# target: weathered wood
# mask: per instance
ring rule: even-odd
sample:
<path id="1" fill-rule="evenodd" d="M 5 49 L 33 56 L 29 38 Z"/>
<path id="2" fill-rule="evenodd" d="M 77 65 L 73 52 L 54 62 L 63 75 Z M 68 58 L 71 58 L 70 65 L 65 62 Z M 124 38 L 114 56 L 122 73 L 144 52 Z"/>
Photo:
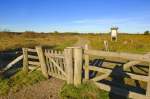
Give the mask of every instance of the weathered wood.
<path id="1" fill-rule="evenodd" d="M 28 67 L 28 51 L 27 53 L 28 49 L 26 48 L 22 48 L 23 52 L 23 71 L 28 72 L 29 68 Z"/>
<path id="2" fill-rule="evenodd" d="M 143 75 L 139 75 L 126 72 L 126 75 L 130 76 L 128 77 L 133 79 L 135 80 L 146 81 L 148 81 L 148 77 Z M 107 73 L 111 74 L 112 72 L 112 70 L 100 67 L 90 66 L 89 65 L 89 69 L 95 71 L 97 71 L 103 73 Z M 117 72 L 113 72 L 114 75 L 118 75 L 118 73 Z M 85 67 L 84 66 L 84 68 L 85 68 Z"/>
<path id="3" fill-rule="evenodd" d="M 64 58 L 64 55 L 54 54 L 45 52 L 45 55 L 48 57 L 60 58 Z"/>
<path id="4" fill-rule="evenodd" d="M 135 54 L 125 53 L 111 52 L 100 51 L 94 50 L 85 50 L 84 53 L 90 55 L 98 56 L 105 57 L 112 57 L 113 59 L 113 57 L 125 59 L 129 60 L 133 60 L 146 62 L 150 62 L 150 58 L 141 54 Z"/>
<path id="5" fill-rule="evenodd" d="M 67 49 L 65 49 L 64 52 L 65 59 L 65 63 L 67 70 L 66 68 L 67 78 L 67 83 L 69 84 L 73 84 L 73 49 L 69 48 Z"/>
<path id="6" fill-rule="evenodd" d="M 42 48 L 41 46 L 36 46 L 36 50 L 38 55 L 41 67 L 42 72 L 45 77 L 48 78 L 48 74 L 47 67 L 45 61 L 45 59 Z"/>
<path id="7" fill-rule="evenodd" d="M 82 48 L 78 47 L 76 48 L 74 48 L 74 85 L 77 86 L 81 84 L 82 76 L 82 55 L 83 57 L 82 53 L 83 55 Z"/>
<path id="8" fill-rule="evenodd" d="M 40 66 L 40 62 L 30 61 L 28 61 L 28 64 L 36 66 Z"/>
<path id="9" fill-rule="evenodd" d="M 101 75 L 97 77 L 95 77 L 92 79 L 90 80 L 95 81 L 99 81 L 107 78 L 110 74 L 108 73 Z"/>
<path id="10" fill-rule="evenodd" d="M 104 43 L 105 51 L 109 51 L 108 46 L 108 41 L 104 40 Z"/>
<path id="11" fill-rule="evenodd" d="M 100 89 L 110 92 L 114 93 L 118 95 L 124 96 L 135 99 L 150 99 L 150 97 L 147 97 L 144 95 L 130 91 L 123 89 L 113 86 L 108 85 L 101 83 L 94 82 Z"/>
<path id="12" fill-rule="evenodd" d="M 89 55 L 84 55 L 85 59 L 85 80 L 89 80 L 89 67 L 88 69 L 89 65 Z M 86 43 L 85 48 L 85 50 L 88 50 L 88 45 Z"/>
<path id="13" fill-rule="evenodd" d="M 65 72 L 64 72 L 62 68 L 60 68 L 58 64 L 54 61 L 55 60 L 49 57 L 51 62 L 52 62 L 59 71 L 61 71 L 62 74 L 66 76 L 67 76 Z"/>
<path id="14" fill-rule="evenodd" d="M 30 55 L 28 55 L 28 58 L 33 59 L 39 59 L 38 56 Z"/>
<path id="15" fill-rule="evenodd" d="M 126 70 L 133 66 L 138 64 L 142 62 L 140 61 L 131 61 L 123 65 L 123 70 Z"/>
<path id="16" fill-rule="evenodd" d="M 5 71 L 12 67 L 12 66 L 18 62 L 23 59 L 23 55 L 21 55 L 16 58 L 5 67 L 4 70 Z"/>
<path id="17" fill-rule="evenodd" d="M 51 69 L 51 73 L 55 74 L 56 76 L 54 66 L 52 62 L 51 62 L 49 57 L 46 58 L 48 58 Z M 53 53 L 53 50 L 48 50 L 48 53 Z"/>
<path id="18" fill-rule="evenodd" d="M 63 59 L 61 58 L 58 59 L 60 67 L 61 68 L 65 71 L 63 72 L 67 72 L 64 70 L 63 62 Z M 58 52 L 60 56 L 61 54 L 62 56 L 62 52 L 61 51 Z M 60 71 L 60 76 L 62 74 Z"/>
<path id="19" fill-rule="evenodd" d="M 150 97 L 150 62 L 149 65 L 149 69 L 148 78 L 147 85 L 146 96 Z"/>
<path id="20" fill-rule="evenodd" d="M 50 61 L 49 63 L 49 58 L 46 57 L 48 56 L 45 56 L 46 64 L 48 71 L 47 69 L 49 75 L 49 72 L 51 72 Z M 48 50 L 46 48 L 44 54 L 46 52 L 47 54 Z"/>
<path id="21" fill-rule="evenodd" d="M 28 51 L 31 52 L 36 52 L 36 49 L 34 49 L 28 48 Z"/>

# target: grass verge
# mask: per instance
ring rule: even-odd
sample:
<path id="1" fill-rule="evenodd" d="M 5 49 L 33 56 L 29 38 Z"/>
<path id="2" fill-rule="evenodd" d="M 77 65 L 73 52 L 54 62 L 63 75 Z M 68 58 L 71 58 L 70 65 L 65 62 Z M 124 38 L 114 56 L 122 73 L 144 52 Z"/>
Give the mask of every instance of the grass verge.
<path id="1" fill-rule="evenodd" d="M 40 81 L 45 80 L 46 78 L 45 79 L 40 71 L 33 71 L 32 73 L 26 74 L 24 72 L 20 71 L 18 73 L 11 77 L 12 78 L 6 79 L 1 77 L 0 80 L 0 95 L 7 95 L 9 91 L 16 92 L 25 87 L 28 86 L 32 85 L 39 82 Z"/>
<path id="2" fill-rule="evenodd" d="M 87 82 L 77 87 L 76 87 L 72 85 L 68 85 L 66 83 L 60 92 L 60 95 L 61 99 L 108 99 L 108 92 L 103 91 L 98 88 L 93 84 L 91 82 Z"/>

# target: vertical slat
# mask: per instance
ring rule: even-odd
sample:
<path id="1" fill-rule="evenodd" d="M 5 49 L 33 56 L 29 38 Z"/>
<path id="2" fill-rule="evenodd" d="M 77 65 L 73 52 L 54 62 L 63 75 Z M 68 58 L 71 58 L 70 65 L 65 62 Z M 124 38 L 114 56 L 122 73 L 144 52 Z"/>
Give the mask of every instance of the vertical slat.
<path id="1" fill-rule="evenodd" d="M 55 73 L 53 64 L 50 60 L 49 58 L 49 62 L 51 69 L 51 73 L 54 74 Z M 48 50 L 48 53 L 53 54 L 53 50 Z"/>
<path id="2" fill-rule="evenodd" d="M 83 55 L 82 57 L 83 52 L 82 54 L 82 48 L 78 47 L 77 47 L 75 48 L 74 49 L 74 85 L 77 86 L 81 84 L 82 76 L 82 59 Z"/>
<path id="3" fill-rule="evenodd" d="M 57 75 L 57 71 L 55 65 L 51 62 L 53 69 L 53 74 L 56 75 Z M 55 54 L 54 50 L 51 50 L 51 54 L 54 55 Z M 52 58 L 55 60 L 53 57 Z M 50 61 L 51 61 L 51 60 L 50 59 Z"/>
<path id="4" fill-rule="evenodd" d="M 63 67 L 62 60 L 62 58 L 59 58 L 58 60 L 60 68 L 62 68 L 64 71 Z M 57 53 L 60 55 L 62 55 L 62 52 L 60 51 Z M 63 73 L 59 72 L 60 75 Z"/>
<path id="5" fill-rule="evenodd" d="M 28 67 L 28 49 L 26 48 L 21 49 L 23 50 L 23 71 L 28 72 L 29 68 Z"/>
<path id="6" fill-rule="evenodd" d="M 36 46 L 36 50 L 38 55 L 41 67 L 42 72 L 45 77 L 48 78 L 48 74 L 46 65 L 45 60 L 44 54 L 41 46 Z"/>
<path id="7" fill-rule="evenodd" d="M 73 49 L 71 48 L 66 49 L 64 50 L 65 62 L 66 66 L 67 70 L 66 68 L 67 80 L 68 85 L 69 84 L 73 84 L 73 54 L 72 56 L 73 52 Z"/>
<path id="8" fill-rule="evenodd" d="M 45 55 L 46 60 L 46 64 L 48 71 L 48 75 L 50 71 L 51 73 L 51 67 L 50 66 L 48 57 Z M 48 54 L 48 49 L 45 49 L 45 54 Z"/>
<path id="9" fill-rule="evenodd" d="M 56 66 L 54 64 L 56 74 L 58 75 L 59 70 L 58 70 Z M 54 57 L 54 61 L 58 64 L 58 62 L 57 57 Z M 57 55 L 57 50 L 55 50 L 54 53 L 54 55 Z"/>
<path id="10" fill-rule="evenodd" d="M 85 80 L 89 80 L 89 55 L 85 54 Z M 85 48 L 85 50 L 88 50 L 88 45 L 86 43 Z"/>
<path id="11" fill-rule="evenodd" d="M 146 94 L 147 97 L 150 97 L 150 62 L 149 64 L 149 74 L 148 75 L 149 79 L 147 83 L 147 87 Z"/>

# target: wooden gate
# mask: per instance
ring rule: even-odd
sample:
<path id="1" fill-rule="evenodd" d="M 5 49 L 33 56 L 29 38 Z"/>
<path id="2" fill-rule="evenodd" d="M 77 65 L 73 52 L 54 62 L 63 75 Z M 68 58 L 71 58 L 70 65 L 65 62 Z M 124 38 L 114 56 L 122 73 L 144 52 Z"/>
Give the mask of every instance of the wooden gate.
<path id="1" fill-rule="evenodd" d="M 115 93 L 115 94 L 131 98 L 138 99 L 150 99 L 150 59 L 149 54 L 142 55 L 142 54 L 121 53 L 113 52 L 108 52 L 96 50 L 91 50 L 86 46 L 84 51 L 84 55 L 85 63 L 83 69 L 84 67 L 85 75 L 85 80 L 89 80 L 93 82 L 95 84 L 101 89 L 107 91 L 111 93 Z M 133 82 L 134 81 L 136 85 L 135 86 L 126 84 L 125 79 L 127 79 Z M 140 86 L 139 82 L 146 83 L 146 85 L 145 89 Z M 138 69 L 137 67 L 140 67 L 139 71 L 145 71 L 143 72 L 135 72 L 134 69 L 139 70 Z M 141 63 L 145 64 L 144 67 L 139 64 Z M 133 69 L 133 66 L 134 67 L 136 68 Z M 116 58 L 117 60 L 114 59 Z"/>
<path id="2" fill-rule="evenodd" d="M 66 68 L 65 60 L 64 53 L 63 51 L 59 51 L 55 50 L 46 49 L 44 50 L 45 60 L 46 62 L 48 75 L 61 79 L 66 80 L 67 79 Z"/>

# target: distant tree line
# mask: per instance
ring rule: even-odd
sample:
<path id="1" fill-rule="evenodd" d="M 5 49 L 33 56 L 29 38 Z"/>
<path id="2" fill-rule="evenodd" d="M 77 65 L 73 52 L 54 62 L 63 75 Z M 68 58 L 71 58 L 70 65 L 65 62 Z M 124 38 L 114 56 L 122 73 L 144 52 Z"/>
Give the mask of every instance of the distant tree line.
<path id="1" fill-rule="evenodd" d="M 150 34 L 150 30 L 149 32 L 148 30 L 144 32 L 144 35 L 149 35 Z"/>

